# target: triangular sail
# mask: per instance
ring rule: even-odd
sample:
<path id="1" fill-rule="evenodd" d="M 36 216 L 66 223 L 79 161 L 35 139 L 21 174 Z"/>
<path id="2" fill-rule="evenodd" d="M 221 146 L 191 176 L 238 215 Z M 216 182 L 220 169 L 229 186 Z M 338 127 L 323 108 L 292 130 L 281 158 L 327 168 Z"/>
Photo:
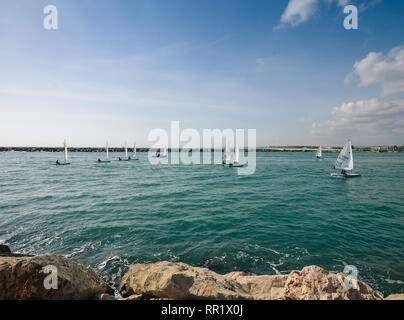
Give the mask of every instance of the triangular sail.
<path id="1" fill-rule="evenodd" d="M 231 159 L 231 153 L 229 148 L 227 147 L 229 146 L 226 146 L 225 155 L 225 161 L 226 163 L 230 163 Z"/>
<path id="2" fill-rule="evenodd" d="M 351 141 L 348 141 L 339 155 L 337 160 L 335 164 L 335 169 L 342 170 L 353 170 L 354 167 L 353 162 L 352 145 Z"/>
<path id="3" fill-rule="evenodd" d="M 125 144 L 125 154 L 126 160 L 128 157 L 128 150 L 126 142 Z"/>
<path id="4" fill-rule="evenodd" d="M 163 151 L 163 152 L 162 156 L 165 157 L 167 156 L 167 146 L 164 146 Z"/>
<path id="5" fill-rule="evenodd" d="M 108 142 L 107 140 L 106 147 L 106 159 L 108 162 L 109 158 L 109 151 Z"/>
<path id="6" fill-rule="evenodd" d="M 135 159 L 136 157 L 136 152 L 137 154 L 136 148 L 136 144 L 135 142 L 134 147 L 133 153 L 134 151 L 133 156 Z"/>
<path id="7" fill-rule="evenodd" d="M 316 157 L 317 156 L 319 158 L 323 157 L 322 156 L 322 149 L 321 145 L 318 149 Z"/>
<path id="8" fill-rule="evenodd" d="M 235 152 L 235 158 L 234 162 L 236 163 L 239 163 L 240 153 L 239 147 L 237 146 L 236 145 Z"/>
<path id="9" fill-rule="evenodd" d="M 65 161 L 67 164 L 68 160 L 68 152 L 67 147 L 66 140 L 64 140 L 64 155 Z"/>

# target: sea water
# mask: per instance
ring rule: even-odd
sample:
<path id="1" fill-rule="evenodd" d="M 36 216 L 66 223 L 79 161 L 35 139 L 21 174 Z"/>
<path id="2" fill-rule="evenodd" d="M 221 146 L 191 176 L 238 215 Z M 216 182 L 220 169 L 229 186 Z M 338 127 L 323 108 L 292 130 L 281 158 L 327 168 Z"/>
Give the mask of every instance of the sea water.
<path id="1" fill-rule="evenodd" d="M 63 154 L 7 152 L 0 154 L 0 242 L 5 242 L 16 252 L 27 254 L 52 253 L 65 256 L 92 268 L 117 289 L 122 276 L 132 264 L 157 262 L 162 260 L 177 261 L 209 268 L 217 272 L 248 271 L 258 274 L 285 274 L 308 265 L 317 265 L 333 272 L 342 272 L 347 264 L 357 267 L 359 278 L 384 294 L 404 292 L 404 153 L 358 153 L 354 154 L 356 171 L 363 177 L 352 179 L 331 178 L 330 173 L 338 154 L 324 153 L 324 160 L 316 160 L 314 153 L 257 153 L 257 170 L 253 176 L 239 176 L 236 169 L 213 165 L 150 165 L 146 153 L 138 153 L 139 161 L 124 162 L 114 161 L 108 164 L 97 164 L 96 160 L 105 155 L 93 153 L 70 153 L 71 166 L 55 166 L 55 159 L 63 159 Z M 110 158 L 116 159 L 124 154 L 111 153 Z"/>

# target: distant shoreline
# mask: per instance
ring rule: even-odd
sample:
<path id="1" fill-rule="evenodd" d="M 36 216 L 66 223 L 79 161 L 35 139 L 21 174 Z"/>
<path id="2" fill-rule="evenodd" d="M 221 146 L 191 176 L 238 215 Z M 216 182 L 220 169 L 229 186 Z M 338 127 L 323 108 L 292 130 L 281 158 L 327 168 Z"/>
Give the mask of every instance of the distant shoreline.
<path id="1" fill-rule="evenodd" d="M 264 147 L 256 148 L 256 152 L 316 152 L 318 147 L 306 146 L 292 146 L 294 147 L 286 146 L 275 147 Z M 59 147 L 0 147 L 0 152 L 63 152 L 65 148 Z M 383 153 L 404 152 L 404 146 L 399 147 L 395 146 L 393 147 L 360 147 L 352 149 L 355 152 L 360 152 Z M 91 152 L 96 153 L 105 152 L 105 148 L 87 147 L 70 147 L 68 152 Z M 333 153 L 340 152 L 342 148 L 338 147 L 323 147 L 323 153 Z M 198 149 L 192 151 L 199 152 L 219 152 L 224 150 L 218 149 Z M 137 152 L 142 152 L 157 151 L 157 149 L 145 148 L 137 148 Z M 109 148 L 109 152 L 123 152 L 126 150 L 123 148 Z M 188 152 L 192 150 L 188 149 L 173 149 L 169 148 L 168 151 L 173 152 L 183 151 Z M 246 147 L 245 151 L 248 151 Z"/>

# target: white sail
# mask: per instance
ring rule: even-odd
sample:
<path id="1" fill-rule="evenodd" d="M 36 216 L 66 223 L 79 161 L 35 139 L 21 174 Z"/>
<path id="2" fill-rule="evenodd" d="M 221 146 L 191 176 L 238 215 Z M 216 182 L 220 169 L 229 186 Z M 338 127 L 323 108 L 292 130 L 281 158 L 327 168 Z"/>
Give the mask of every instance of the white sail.
<path id="1" fill-rule="evenodd" d="M 128 158 L 128 152 L 127 145 L 125 142 L 125 156 L 127 160 Z"/>
<path id="2" fill-rule="evenodd" d="M 167 156 L 167 148 L 165 145 L 163 148 L 163 154 L 160 156 L 165 157 Z"/>
<path id="3" fill-rule="evenodd" d="M 335 164 L 335 169 L 344 170 L 353 170 L 354 167 L 353 162 L 352 146 L 351 141 L 348 141 L 339 155 L 337 160 Z"/>
<path id="4" fill-rule="evenodd" d="M 133 156 L 135 159 L 136 157 L 136 153 L 137 155 L 136 148 L 136 144 L 135 142 L 134 147 L 133 153 L 134 151 Z"/>
<path id="5" fill-rule="evenodd" d="M 239 147 L 237 146 L 236 145 L 235 152 L 235 158 L 234 162 L 236 163 L 239 163 L 240 153 Z"/>
<path id="6" fill-rule="evenodd" d="M 107 140 L 106 147 L 106 159 L 108 162 L 109 158 L 109 151 L 108 142 Z"/>
<path id="7" fill-rule="evenodd" d="M 68 161 L 68 152 L 67 147 L 66 140 L 64 140 L 64 153 L 65 163 L 69 162 Z"/>
<path id="8" fill-rule="evenodd" d="M 321 158 L 322 156 L 322 148 L 321 145 L 318 149 L 316 156 L 317 158 Z"/>
<path id="9" fill-rule="evenodd" d="M 229 148 L 227 147 L 229 146 L 226 146 L 225 153 L 225 163 L 229 164 L 231 161 L 231 153 Z"/>

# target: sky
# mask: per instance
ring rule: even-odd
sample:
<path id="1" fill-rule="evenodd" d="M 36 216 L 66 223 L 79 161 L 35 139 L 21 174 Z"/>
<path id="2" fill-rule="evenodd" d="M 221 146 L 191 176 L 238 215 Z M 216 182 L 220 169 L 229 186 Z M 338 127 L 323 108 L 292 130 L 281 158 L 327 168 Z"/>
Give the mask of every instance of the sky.
<path id="1" fill-rule="evenodd" d="M 0 146 L 60 146 L 66 138 L 70 146 L 104 146 L 107 139 L 110 146 L 122 146 L 136 141 L 138 146 L 149 146 L 148 133 L 155 128 L 169 129 L 171 121 L 180 121 L 181 129 L 257 129 L 257 146 L 294 145 L 343 145 L 349 137 L 355 145 L 404 145 L 404 2 L 393 0 L 219 0 L 1 0 L 0 5 Z M 359 30 L 344 29 L 344 5 L 356 5 L 359 10 Z M 46 30 L 43 25 L 45 7 L 51 4 L 58 8 L 58 30 Z"/>

